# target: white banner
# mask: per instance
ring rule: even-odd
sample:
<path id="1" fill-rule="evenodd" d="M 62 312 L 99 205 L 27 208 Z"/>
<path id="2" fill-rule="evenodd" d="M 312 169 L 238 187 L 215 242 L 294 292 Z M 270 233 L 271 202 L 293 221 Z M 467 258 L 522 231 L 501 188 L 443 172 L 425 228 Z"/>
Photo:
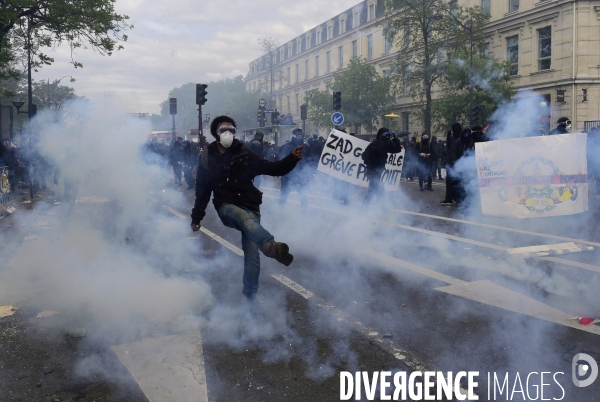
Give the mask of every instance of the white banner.
<path id="1" fill-rule="evenodd" d="M 533 218 L 576 214 L 588 211 L 588 184 L 586 150 L 587 134 L 573 134 L 553 135 L 494 141 L 476 144 L 476 156 L 479 186 L 483 214 L 521 218 Z"/>
<path id="2" fill-rule="evenodd" d="M 321 155 L 319 159 L 318 170 L 338 179 L 360 186 L 368 187 L 368 180 L 366 174 L 366 167 L 361 157 L 362 153 L 369 143 L 340 131 L 332 129 Z M 388 154 L 388 159 L 386 163 L 386 168 L 382 175 L 382 180 L 387 191 L 398 191 L 404 159 L 405 149 L 403 148 L 401 152 L 396 154 Z"/>

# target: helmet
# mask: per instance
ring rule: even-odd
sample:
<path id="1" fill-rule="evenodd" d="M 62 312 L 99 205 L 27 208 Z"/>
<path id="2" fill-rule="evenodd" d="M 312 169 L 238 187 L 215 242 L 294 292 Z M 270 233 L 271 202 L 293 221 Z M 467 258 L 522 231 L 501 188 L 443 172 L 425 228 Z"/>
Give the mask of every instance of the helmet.
<path id="1" fill-rule="evenodd" d="M 557 122 L 558 127 L 564 127 L 567 131 L 571 129 L 571 122 L 569 118 L 565 117 L 562 117 L 558 119 Z"/>

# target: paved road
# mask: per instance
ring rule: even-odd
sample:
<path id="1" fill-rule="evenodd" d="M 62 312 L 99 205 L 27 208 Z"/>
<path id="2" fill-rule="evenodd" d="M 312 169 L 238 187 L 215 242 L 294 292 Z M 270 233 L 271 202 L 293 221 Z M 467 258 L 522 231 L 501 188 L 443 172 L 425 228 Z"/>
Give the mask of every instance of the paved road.
<path id="1" fill-rule="evenodd" d="M 91 326 L 86 337 L 65 336 L 65 330 L 77 323 L 67 318 L 35 318 L 42 308 L 33 295 L 22 295 L 21 300 L 0 302 L 20 307 L 13 316 L 0 318 L 2 366 L 0 393 L 14 400 L 155 400 L 161 371 L 187 366 L 181 355 L 202 363 L 203 374 L 191 374 L 188 386 L 203 388 L 208 401 L 331 401 L 340 399 L 340 372 L 437 370 L 444 371 L 479 371 L 479 400 L 493 400 L 493 391 L 488 399 L 487 373 L 502 379 L 508 373 L 508 387 L 517 401 L 521 396 L 519 385 L 533 397 L 542 380 L 536 373 L 549 372 L 544 379 L 544 397 L 583 402 L 596 399 L 600 381 L 587 388 L 576 388 L 571 380 L 571 360 L 576 353 L 587 353 L 600 362 L 599 326 L 578 324 L 577 316 L 600 317 L 598 284 L 600 233 L 597 229 L 599 198 L 590 198 L 590 211 L 582 216 L 522 221 L 480 216 L 476 203 L 466 210 L 439 206 L 445 183 L 436 181 L 433 192 L 420 192 L 415 182 L 402 182 L 401 191 L 388 199 L 387 208 L 373 204 L 367 212 L 359 206 L 364 190 L 352 190 L 352 205 L 346 207 L 329 199 L 327 179 L 319 178 L 325 185 L 312 187 L 307 217 L 301 216 L 298 195 L 293 192 L 283 212 L 278 207 L 278 182 L 264 181 L 263 225 L 279 239 L 288 243 L 296 258 L 289 268 L 262 257 L 260 311 L 249 312 L 241 294 L 240 234 L 223 226 L 210 205 L 202 227 L 206 230 L 194 235 L 188 231 L 192 192 L 167 184 L 143 198 L 158 217 L 168 219 L 171 237 L 156 235 L 157 243 L 170 239 L 200 265 L 170 261 L 159 263 L 167 277 L 208 284 L 213 299 L 209 306 L 189 313 L 198 319 L 198 335 L 189 335 L 190 326 L 170 323 L 167 328 L 141 321 L 127 337 L 116 327 L 105 333 Z M 3 262 L 14 261 L 35 238 L 53 230 L 41 227 L 62 225 L 52 218 L 55 206 L 48 201 L 31 225 L 8 229 L 20 242 L 10 254 L 3 251 Z M 511 248 L 571 242 L 596 250 L 553 256 L 511 257 L 507 250 Z M 107 216 L 118 217 L 121 207 L 108 201 L 78 203 L 73 216 L 90 217 L 108 232 L 120 233 L 117 227 L 103 226 Z M 137 240 L 152 231 L 152 224 L 129 229 L 132 248 L 139 247 Z M 135 362 L 144 359 L 148 366 L 143 371 Z M 144 347 L 150 339 L 162 346 Z M 506 391 L 495 400 L 506 400 Z M 561 389 L 551 377 L 555 374 Z M 183 198 L 172 195 L 183 191 Z"/>

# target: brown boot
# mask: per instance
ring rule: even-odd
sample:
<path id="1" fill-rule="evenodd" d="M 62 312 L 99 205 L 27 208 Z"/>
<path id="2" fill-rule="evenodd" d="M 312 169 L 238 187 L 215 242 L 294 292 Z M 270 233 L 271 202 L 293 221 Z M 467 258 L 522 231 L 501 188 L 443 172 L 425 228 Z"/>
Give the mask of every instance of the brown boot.
<path id="1" fill-rule="evenodd" d="M 291 264 L 293 260 L 293 255 L 289 253 L 289 248 L 287 244 L 279 242 L 271 241 L 266 243 L 261 247 L 261 251 L 268 257 L 276 259 L 279 262 L 287 266 Z"/>

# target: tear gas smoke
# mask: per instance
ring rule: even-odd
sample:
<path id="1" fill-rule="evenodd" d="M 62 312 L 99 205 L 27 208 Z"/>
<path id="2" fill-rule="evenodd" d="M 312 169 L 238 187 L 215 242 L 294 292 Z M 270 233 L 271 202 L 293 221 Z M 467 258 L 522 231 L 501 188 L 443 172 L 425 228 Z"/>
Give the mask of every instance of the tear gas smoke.
<path id="1" fill-rule="evenodd" d="M 273 291 L 260 291 L 262 318 L 248 319 L 246 308 L 237 299 L 227 304 L 213 305 L 209 287 L 195 272 L 222 277 L 232 274 L 231 288 L 241 289 L 238 267 L 243 263 L 226 251 L 211 259 L 198 256 L 195 243 L 182 240 L 189 234 L 189 222 L 158 215 L 156 201 L 189 210 L 191 206 L 178 192 L 170 190 L 160 194 L 165 171 L 160 167 L 143 163 L 138 153 L 149 127 L 137 120 L 123 117 L 112 111 L 108 117 L 98 116 L 92 105 L 74 102 L 57 120 L 41 113 L 38 119 L 42 153 L 61 170 L 64 180 L 78 183 L 77 197 L 92 196 L 104 197 L 110 201 L 92 209 L 83 202 L 69 215 L 53 215 L 53 209 L 38 207 L 24 223 L 41 219 L 54 220 L 55 225 L 36 240 L 22 245 L 0 272 L 0 295 L 14 304 L 13 298 L 33 294 L 38 305 L 64 312 L 106 342 L 123 342 L 139 336 L 139 325 L 175 332 L 189 328 L 202 328 L 207 342 L 226 344 L 234 350 L 257 348 L 262 351 L 260 358 L 267 363 L 300 357 L 316 381 L 336 374 L 342 364 L 354 372 L 359 361 L 349 342 L 350 330 L 318 309 L 309 309 L 310 321 L 319 322 L 327 333 L 336 335 L 329 343 L 330 357 L 324 359 L 315 354 L 314 339 L 293 329 L 296 313 Z M 596 274 L 584 283 L 575 282 L 560 273 L 544 271 L 525 260 L 513 260 L 503 255 L 466 253 L 462 245 L 447 239 L 401 230 L 393 225 L 397 222 L 423 227 L 430 225 L 424 217 L 407 218 L 373 204 L 368 212 L 352 208 L 342 210 L 335 202 L 323 201 L 326 209 L 310 208 L 307 216 L 301 216 L 292 196 L 284 210 L 277 211 L 278 192 L 265 191 L 262 222 L 278 241 L 286 241 L 297 258 L 310 261 L 311 268 L 294 272 L 297 280 L 310 285 L 310 290 L 334 305 L 347 309 L 355 319 L 368 325 L 381 326 L 403 306 L 367 304 L 382 292 L 402 298 L 415 294 L 426 302 L 442 298 L 441 293 L 421 291 L 426 286 L 440 286 L 439 281 L 400 271 L 382 271 L 377 262 L 359 261 L 356 253 L 363 248 L 413 262 L 441 273 L 459 267 L 462 281 L 486 278 L 566 311 L 596 311 L 599 300 Z M 510 323 L 490 321 L 487 326 L 497 350 L 507 350 L 497 365 L 513 371 L 536 365 L 531 350 L 539 357 L 537 363 L 554 362 L 562 358 L 550 336 L 547 323 L 514 319 Z M 485 346 L 467 337 L 459 341 L 433 334 L 436 363 L 448 368 L 465 370 L 465 364 L 489 362 Z M 498 125 L 497 138 L 510 138 L 522 134 L 516 131 L 536 120 L 539 99 L 526 99 L 500 109 L 494 117 Z M 465 219 L 483 220 L 479 211 L 474 159 L 472 155 L 461 160 L 454 168 L 467 187 L 467 208 L 458 214 Z M 451 311 L 448 322 L 478 318 L 472 302 L 455 297 L 444 297 L 445 310 Z M 418 339 L 428 312 L 403 315 L 404 337 L 409 341 Z M 411 211 L 421 211 L 422 205 L 402 191 L 388 195 L 392 206 Z M 309 188 L 312 195 L 331 198 L 332 180 L 320 174 Z M 454 234 L 476 240 L 488 233 L 485 229 L 466 226 L 455 229 Z M 513 224 L 528 230 L 542 232 L 552 223 L 543 219 Z M 584 238 L 588 234 L 584 215 L 568 217 Z M 499 242 L 515 242 L 514 234 L 500 235 Z M 398 296 L 393 290 L 399 283 L 408 294 Z M 264 263 L 261 284 L 272 269 Z M 528 340 L 514 346 L 515 333 Z M 102 330 L 110 322 L 110 330 Z M 129 236 L 131 243 L 122 241 Z"/>

